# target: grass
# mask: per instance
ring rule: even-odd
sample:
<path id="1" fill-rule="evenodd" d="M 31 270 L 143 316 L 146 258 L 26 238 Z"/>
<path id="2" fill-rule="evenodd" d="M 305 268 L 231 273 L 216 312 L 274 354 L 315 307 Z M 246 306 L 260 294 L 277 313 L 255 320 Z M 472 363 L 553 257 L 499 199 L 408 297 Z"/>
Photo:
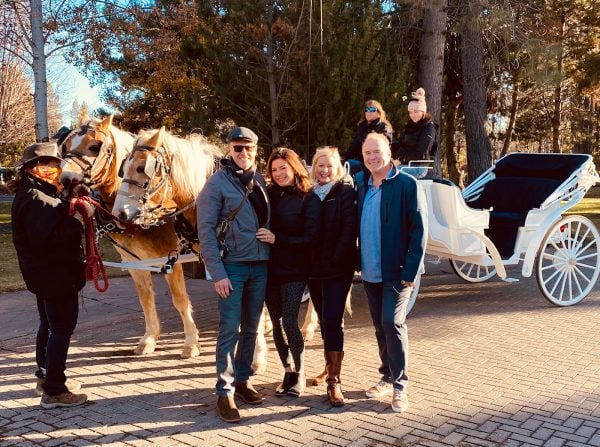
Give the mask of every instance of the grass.
<path id="1" fill-rule="evenodd" d="M 15 251 L 12 242 L 11 233 L 6 234 L 0 234 L 0 276 L 3 280 L 0 284 L 0 293 L 5 292 L 24 289 L 25 287 L 19 269 Z M 566 214 L 578 214 L 587 217 L 593 221 L 598 228 L 600 228 L 600 185 L 592 188 L 583 200 Z M 120 258 L 108 240 L 101 240 L 100 245 L 100 250 L 104 260 L 118 261 Z M 0 202 L 0 225 L 10 223 L 10 203 L 4 203 Z M 107 268 L 108 277 L 121 276 L 126 275 L 126 272 L 113 268 Z"/>

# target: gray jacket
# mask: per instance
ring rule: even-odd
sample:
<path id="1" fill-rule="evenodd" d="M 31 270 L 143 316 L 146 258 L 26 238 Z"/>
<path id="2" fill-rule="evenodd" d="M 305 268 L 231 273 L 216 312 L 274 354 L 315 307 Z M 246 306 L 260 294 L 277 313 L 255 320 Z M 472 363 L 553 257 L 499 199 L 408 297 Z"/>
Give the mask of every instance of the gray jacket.
<path id="1" fill-rule="evenodd" d="M 222 163 L 220 169 L 211 176 L 200 193 L 196 202 L 198 235 L 202 256 L 207 269 L 214 281 L 218 281 L 228 277 L 220 256 L 220 250 L 216 235 L 218 224 L 226 218 L 230 212 L 239 206 L 245 196 L 245 189 L 240 180 L 227 165 Z M 225 236 L 225 243 L 228 249 L 225 261 L 230 262 L 253 261 L 267 261 L 269 257 L 269 244 L 259 241 L 256 237 L 256 233 L 259 227 L 259 223 L 255 210 L 248 198 L 230 225 Z M 257 172 L 254 181 L 259 184 L 268 204 L 264 178 Z M 269 229 L 270 209 L 265 227 Z"/>

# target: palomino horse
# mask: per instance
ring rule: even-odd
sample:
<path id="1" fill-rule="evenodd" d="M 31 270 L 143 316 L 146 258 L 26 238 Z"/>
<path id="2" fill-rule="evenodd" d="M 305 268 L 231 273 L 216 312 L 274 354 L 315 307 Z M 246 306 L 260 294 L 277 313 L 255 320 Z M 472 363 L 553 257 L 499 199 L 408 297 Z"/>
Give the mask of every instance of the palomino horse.
<path id="1" fill-rule="evenodd" d="M 158 130 L 141 131 L 135 141 L 133 150 L 123 165 L 123 179 L 113 207 L 113 214 L 123 220 L 142 225 L 151 224 L 166 214 L 181 213 L 185 218 L 188 228 L 196 228 L 196 216 L 195 201 L 207 178 L 208 171 L 207 162 L 212 170 L 214 150 L 211 154 L 206 151 L 207 145 L 201 135 L 191 135 L 186 138 L 176 137 L 165 131 L 164 127 Z M 252 369 L 257 373 L 264 371 L 266 367 L 265 323 L 263 318 L 260 323 Z"/>
<path id="2" fill-rule="evenodd" d="M 88 120 L 70 134 L 63 143 L 66 153 L 61 180 L 66 185 L 84 182 L 97 191 L 105 208 L 111 209 L 121 183 L 118 173 L 119 167 L 133 149 L 134 137 L 112 125 L 112 115 L 102 120 L 96 119 Z M 165 257 L 178 248 L 178 240 L 173 223 L 169 223 L 138 231 L 133 234 L 117 233 L 110 234 L 123 261 L 132 261 Z M 155 294 L 150 272 L 141 270 L 129 270 L 136 288 L 145 319 L 145 332 L 134 351 L 137 355 L 153 353 L 160 334 L 160 324 L 155 305 Z M 181 357 L 186 358 L 199 356 L 198 332 L 192 316 L 193 311 L 187 291 L 181 264 L 175 264 L 172 273 L 165 276 L 172 298 L 173 303 L 180 315 L 184 327 L 185 339 Z M 196 161 L 203 171 L 200 176 L 205 179 L 210 172 L 213 163 L 211 153 L 208 149 L 199 152 L 203 154 L 203 158 Z"/>

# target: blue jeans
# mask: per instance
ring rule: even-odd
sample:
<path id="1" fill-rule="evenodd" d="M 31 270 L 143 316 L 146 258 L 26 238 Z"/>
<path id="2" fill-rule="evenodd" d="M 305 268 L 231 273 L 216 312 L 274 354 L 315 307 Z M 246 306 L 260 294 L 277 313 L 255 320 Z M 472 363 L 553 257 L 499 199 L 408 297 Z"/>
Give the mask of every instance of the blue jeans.
<path id="1" fill-rule="evenodd" d="M 398 389 L 406 389 L 408 382 L 408 333 L 406 323 L 407 308 L 412 290 L 412 287 L 401 286 L 400 281 L 392 281 L 380 283 L 373 283 L 362 281 L 368 298 L 371 316 L 375 329 L 375 333 L 378 345 L 381 364 L 379 371 L 382 375 L 382 380 L 391 383 Z"/>
<path id="2" fill-rule="evenodd" d="M 37 303 L 40 320 L 40 325 L 36 342 L 36 360 L 38 364 L 38 373 L 44 366 L 46 379 L 43 385 L 44 392 L 49 395 L 56 395 L 68 391 L 65 385 L 66 379 L 65 372 L 67 355 L 71 337 L 77 324 L 79 307 L 77 291 L 73 291 L 58 298 L 48 299 L 38 296 Z M 39 378 L 42 374 L 35 373 Z"/>
<path id="3" fill-rule="evenodd" d="M 235 389 L 235 382 L 245 383 L 253 373 L 252 365 L 257 334 L 257 330 L 265 298 L 267 279 L 267 261 L 251 262 L 225 262 L 224 266 L 233 289 L 229 297 L 225 298 L 219 298 L 219 332 L 217 340 L 216 355 L 217 379 L 216 390 L 217 396 L 233 396 Z"/>

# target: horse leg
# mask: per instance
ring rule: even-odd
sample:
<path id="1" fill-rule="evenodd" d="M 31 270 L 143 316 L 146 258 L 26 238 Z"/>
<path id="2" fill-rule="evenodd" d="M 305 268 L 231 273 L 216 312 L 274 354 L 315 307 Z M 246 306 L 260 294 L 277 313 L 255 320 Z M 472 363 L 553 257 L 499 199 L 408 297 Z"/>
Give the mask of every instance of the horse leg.
<path id="1" fill-rule="evenodd" d="M 145 321 L 145 333 L 134 350 L 134 354 L 139 355 L 149 354 L 155 351 L 156 345 L 156 341 L 160 335 L 160 322 L 157 313 L 155 303 L 155 295 L 151 275 L 149 271 L 135 270 L 131 269 L 129 272 L 133 280 L 143 312 Z"/>
<path id="2" fill-rule="evenodd" d="M 188 293 L 187 293 L 183 271 L 181 264 L 175 264 L 172 273 L 164 276 L 167 282 L 171 293 L 173 305 L 178 311 L 183 322 L 185 338 L 184 345 L 181 354 L 181 358 L 189 358 L 196 357 L 200 354 L 198 342 L 198 331 L 192 316 L 193 310 Z"/>
<path id="3" fill-rule="evenodd" d="M 314 307 L 312 300 L 309 300 L 308 306 L 303 325 L 301 331 L 306 341 L 311 341 L 314 337 L 315 330 L 318 324 L 318 316 Z"/>
<path id="4" fill-rule="evenodd" d="M 267 317 L 267 313 L 266 306 L 264 306 L 261 315 L 258 327 L 254 354 L 252 368 L 255 374 L 262 374 L 266 371 L 267 361 L 266 359 L 267 347 L 265 336 L 265 322 Z"/>

